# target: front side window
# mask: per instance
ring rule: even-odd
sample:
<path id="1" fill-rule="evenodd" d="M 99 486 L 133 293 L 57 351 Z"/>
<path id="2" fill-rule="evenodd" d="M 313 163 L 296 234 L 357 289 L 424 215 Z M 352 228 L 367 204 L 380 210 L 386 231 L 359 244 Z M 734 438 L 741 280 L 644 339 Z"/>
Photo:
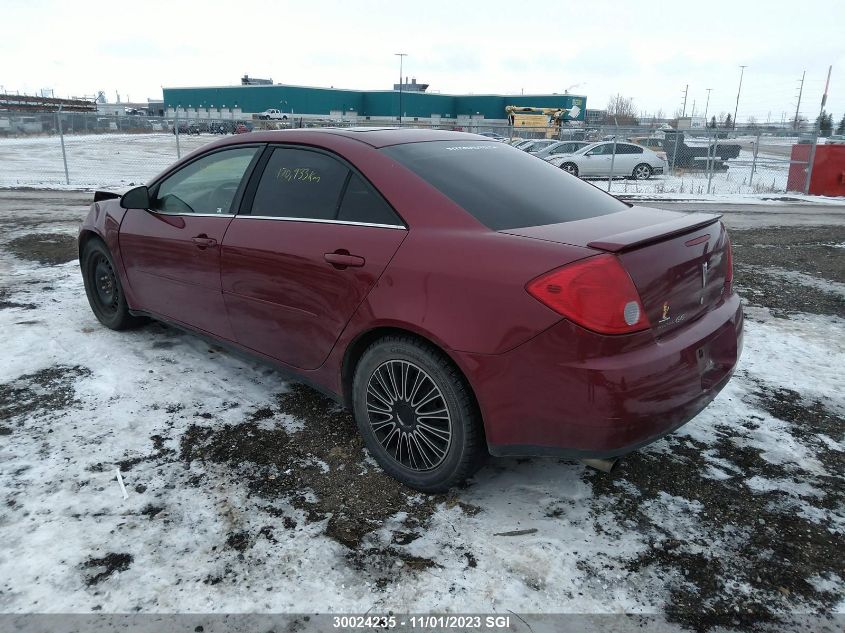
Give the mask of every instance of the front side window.
<path id="1" fill-rule="evenodd" d="M 206 214 L 233 214 L 232 205 L 236 192 L 251 162 L 260 148 L 255 147 L 225 150 L 208 155 L 192 162 L 161 182 L 156 192 L 153 209 L 159 212 L 185 214 L 199 213 Z"/>
<path id="2" fill-rule="evenodd" d="M 564 173 L 561 169 L 505 144 L 489 141 L 431 141 L 390 146 L 380 150 L 425 180 L 490 229 L 501 230 L 566 222 L 618 212 L 628 208 L 624 203 L 588 183 Z"/>
<path id="3" fill-rule="evenodd" d="M 605 155 L 611 155 L 613 152 L 613 146 L 610 144 L 603 144 L 595 147 L 586 154 L 591 155 L 600 156 Z"/>
<path id="4" fill-rule="evenodd" d="M 342 163 L 331 157 L 318 152 L 287 148 L 276 148 L 270 157 L 255 194 L 251 213 L 256 216 L 317 219 L 329 220 L 336 219 L 340 197 L 350 170 Z"/>

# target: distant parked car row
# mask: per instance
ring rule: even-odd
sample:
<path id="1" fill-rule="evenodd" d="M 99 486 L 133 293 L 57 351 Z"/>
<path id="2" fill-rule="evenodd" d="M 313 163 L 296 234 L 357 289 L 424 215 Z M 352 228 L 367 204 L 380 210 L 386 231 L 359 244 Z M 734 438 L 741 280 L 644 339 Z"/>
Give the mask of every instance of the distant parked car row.
<path id="1" fill-rule="evenodd" d="M 219 134 L 238 134 L 250 132 L 254 129 L 251 123 L 244 121 L 214 120 L 201 121 L 179 121 L 178 126 L 178 133 L 181 135 L 198 135 L 202 133 Z M 168 125 L 172 133 L 176 134 L 176 124 L 171 120 Z"/>
<path id="2" fill-rule="evenodd" d="M 574 175 L 582 177 L 623 177 L 637 179 L 647 179 L 656 174 L 663 174 L 666 166 L 666 156 L 664 152 L 658 152 L 637 143 L 615 141 L 611 139 L 600 142 L 592 142 L 573 140 L 535 139 L 517 139 L 509 140 L 514 147 L 546 161 Z"/>

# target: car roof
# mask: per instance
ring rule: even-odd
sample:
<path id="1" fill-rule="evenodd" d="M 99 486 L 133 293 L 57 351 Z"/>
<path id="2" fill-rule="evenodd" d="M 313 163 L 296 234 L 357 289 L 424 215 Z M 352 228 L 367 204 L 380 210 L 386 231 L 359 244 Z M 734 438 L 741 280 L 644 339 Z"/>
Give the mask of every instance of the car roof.
<path id="1" fill-rule="evenodd" d="M 289 130 L 253 132 L 250 136 L 250 141 L 263 142 L 282 142 L 287 139 L 303 141 L 307 140 L 316 141 L 319 135 L 329 135 L 345 137 L 356 140 L 376 148 L 408 143 L 434 141 L 454 141 L 458 140 L 473 141 L 484 141 L 491 142 L 490 138 L 476 134 L 443 130 L 435 130 L 410 128 L 366 127 L 328 128 L 304 128 Z"/>

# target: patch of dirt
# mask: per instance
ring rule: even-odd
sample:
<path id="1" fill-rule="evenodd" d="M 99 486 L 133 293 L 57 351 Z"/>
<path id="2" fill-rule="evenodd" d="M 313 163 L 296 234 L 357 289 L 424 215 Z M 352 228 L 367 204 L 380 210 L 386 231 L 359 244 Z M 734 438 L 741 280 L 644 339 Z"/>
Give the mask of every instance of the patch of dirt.
<path id="1" fill-rule="evenodd" d="M 151 520 L 153 519 L 165 509 L 159 506 L 156 506 L 152 504 L 147 504 L 139 513 L 144 516 Z"/>
<path id="2" fill-rule="evenodd" d="M 769 308 L 775 316 L 783 317 L 801 312 L 845 317 L 845 298 L 839 293 L 803 284 L 799 281 L 773 274 L 766 269 L 776 269 L 800 272 L 818 279 L 841 283 L 845 282 L 845 249 L 836 246 L 845 242 L 845 226 L 822 226 L 732 230 L 731 236 L 734 252 L 734 282 L 742 297 L 749 303 Z"/>
<path id="3" fill-rule="evenodd" d="M 36 304 L 28 303 L 19 303 L 14 301 L 10 301 L 9 298 L 11 295 L 9 289 L 5 288 L 0 288 L 0 309 L 19 308 L 31 310 L 37 308 Z"/>
<path id="4" fill-rule="evenodd" d="M 153 444 L 154 452 L 146 455 L 137 456 L 123 459 L 113 464 L 100 462 L 88 466 L 87 469 L 91 472 L 104 472 L 111 469 L 115 466 L 123 473 L 130 471 L 136 466 L 142 463 L 155 462 L 162 464 L 172 460 L 177 451 L 164 446 L 164 442 L 168 439 L 154 433 L 150 438 Z M 153 409 L 160 408 L 154 404 Z M 147 487 L 143 487 L 144 492 Z"/>
<path id="5" fill-rule="evenodd" d="M 780 227 L 761 229 L 731 230 L 735 267 L 735 284 L 743 298 L 750 303 L 769 308 L 775 316 L 781 317 L 802 312 L 845 317 L 845 300 L 839 292 L 830 292 L 770 273 L 765 269 L 776 269 L 799 272 L 819 279 L 840 283 L 845 282 L 845 249 L 836 245 L 845 243 L 845 226 L 824 226 L 820 227 Z"/>
<path id="6" fill-rule="evenodd" d="M 791 424 L 790 434 L 803 445 L 807 446 L 824 466 L 827 474 L 816 476 L 823 488 L 829 493 L 815 503 L 833 512 L 845 521 L 845 453 L 832 447 L 823 438 L 828 438 L 841 445 L 845 442 L 845 418 L 828 409 L 821 401 L 804 399 L 798 392 L 785 388 L 774 388 L 757 380 L 758 388 L 754 393 L 758 405 L 775 417 Z"/>
<path id="7" fill-rule="evenodd" d="M 226 546 L 240 552 L 246 551 L 250 544 L 250 539 L 248 531 L 239 531 L 228 534 L 226 541 Z"/>
<path id="8" fill-rule="evenodd" d="M 11 382 L 0 384 L 0 420 L 9 420 L 30 415 L 37 412 L 55 412 L 77 405 L 78 401 L 75 396 L 74 384 L 80 378 L 91 374 L 89 369 L 79 366 L 56 365 L 34 373 L 20 376 Z"/>
<path id="9" fill-rule="evenodd" d="M 845 283 L 845 252 L 837 244 L 845 243 L 845 226 L 829 225 L 810 227 L 778 227 L 740 230 L 732 229 L 730 234 L 734 252 L 735 262 L 756 267 L 773 267 L 794 271 L 840 283 Z"/>
<path id="10" fill-rule="evenodd" d="M 355 551 L 367 535 L 399 512 L 408 513 L 403 525 L 410 531 L 426 522 L 439 504 L 448 498 L 441 495 L 424 495 L 406 488 L 375 466 L 366 462 L 363 443 L 351 415 L 312 389 L 293 384 L 289 392 L 279 395 L 275 406 L 262 408 L 248 414 L 243 423 L 218 427 L 190 426 L 181 439 L 180 457 L 188 464 L 194 460 L 224 464 L 236 471 L 238 479 L 245 481 L 250 493 L 265 499 L 283 499 L 304 512 L 308 523 L 327 520 L 326 535 Z M 272 428 L 266 421 L 278 415 L 287 415 L 303 420 L 302 431 L 290 433 L 280 426 Z"/>
<path id="11" fill-rule="evenodd" d="M 381 589 L 390 585 L 397 574 L 404 570 L 417 572 L 439 567 L 433 560 L 423 557 L 414 556 L 402 549 L 394 547 L 369 547 L 356 550 L 346 555 L 347 560 L 353 568 L 364 573 L 374 579 L 375 585 Z"/>
<path id="12" fill-rule="evenodd" d="M 820 591 L 807 580 L 816 576 L 831 580 L 845 568 L 845 535 L 827 520 L 817 523 L 798 515 L 784 490 L 754 491 L 745 483 L 753 476 L 779 480 L 787 477 L 821 491 L 825 499 L 808 498 L 804 500 L 817 507 L 843 508 L 843 473 L 829 481 L 798 469 L 769 463 L 754 448 L 739 445 L 734 440 L 745 432 L 742 419 L 714 428 L 715 443 L 706 445 L 686 437 L 669 437 L 671 457 L 647 450 L 629 454 L 612 474 L 585 473 L 597 498 L 596 530 L 612 529 L 598 519 L 610 510 L 625 529 L 635 529 L 648 539 L 647 551 L 625 564 L 629 572 L 648 572 L 668 590 L 667 618 L 699 632 L 718 626 L 749 629 L 762 622 L 778 622 L 782 616 L 798 612 L 827 613 L 843 599 L 843 591 Z M 685 519 L 694 525 L 695 538 L 678 538 L 661 523 L 662 511 L 649 511 L 650 504 L 662 504 L 674 497 L 693 503 Z M 711 468 L 707 455 L 730 463 L 733 467 L 722 480 L 703 476 Z M 800 423 L 819 432 L 813 419 L 802 415 Z M 601 560 L 584 563 L 600 573 Z M 734 589 L 749 586 L 748 592 Z"/>
<path id="13" fill-rule="evenodd" d="M 126 553 L 110 553 L 101 558 L 91 558 L 81 565 L 85 569 L 90 569 L 96 572 L 87 577 L 85 582 L 88 586 L 92 586 L 106 579 L 115 573 L 128 570 L 133 560 L 133 556 Z"/>
<path id="14" fill-rule="evenodd" d="M 78 258 L 77 240 L 74 236 L 60 233 L 35 233 L 16 238 L 8 242 L 8 249 L 19 258 L 37 262 L 48 265 L 62 264 Z"/>
<path id="15" fill-rule="evenodd" d="M 752 266 L 737 264 L 735 268 L 735 287 L 743 299 L 749 303 L 770 309 L 773 316 L 782 317 L 800 313 L 806 313 L 845 317 L 845 297 L 834 292 L 826 292 L 821 289 L 777 276 Z"/>

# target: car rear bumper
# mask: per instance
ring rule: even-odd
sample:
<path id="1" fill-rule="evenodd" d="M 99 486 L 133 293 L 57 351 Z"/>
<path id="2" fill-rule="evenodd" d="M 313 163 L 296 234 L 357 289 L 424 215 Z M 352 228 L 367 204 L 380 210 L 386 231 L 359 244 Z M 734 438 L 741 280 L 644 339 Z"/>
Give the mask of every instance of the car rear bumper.
<path id="1" fill-rule="evenodd" d="M 706 407 L 730 379 L 742 349 L 743 314 L 738 296 L 734 293 L 718 307 L 686 327 L 658 339 L 649 331 L 625 336 L 600 336 L 564 320 L 512 351 L 501 355 L 459 354 L 481 406 L 490 453 L 497 455 L 556 455 L 581 458 L 607 458 L 625 454 L 656 440 L 682 426 Z"/>

